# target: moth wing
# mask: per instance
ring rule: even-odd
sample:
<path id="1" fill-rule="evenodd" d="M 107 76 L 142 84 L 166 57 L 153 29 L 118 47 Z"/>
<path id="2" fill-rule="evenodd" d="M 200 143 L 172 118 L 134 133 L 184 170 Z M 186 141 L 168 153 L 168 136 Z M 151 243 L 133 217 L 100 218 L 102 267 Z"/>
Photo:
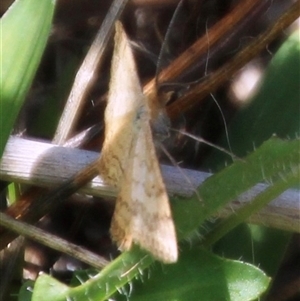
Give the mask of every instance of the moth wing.
<path id="1" fill-rule="evenodd" d="M 116 22 L 115 44 L 111 68 L 111 74 L 107 104 L 104 117 L 105 123 L 105 139 L 103 145 L 101 154 L 98 165 L 99 172 L 107 183 L 114 186 L 119 187 L 128 159 L 130 149 L 135 135 L 134 130 L 136 115 L 141 105 L 141 99 L 143 99 L 143 93 L 139 81 L 131 48 L 124 30 L 120 22 Z"/>
<path id="2" fill-rule="evenodd" d="M 132 242 L 136 243 L 148 251 L 156 258 L 166 263 L 176 262 L 178 255 L 176 234 L 171 213 L 168 197 L 161 173 L 154 146 L 149 122 L 144 122 L 141 126 L 140 130 L 130 156 L 130 162 L 121 186 L 121 190 L 118 197 L 111 227 L 111 233 L 113 238 L 122 249 L 127 250 L 131 247 Z"/>
<path id="3" fill-rule="evenodd" d="M 112 237 L 117 243 L 121 249 L 128 250 L 134 242 L 150 252 L 159 260 L 170 263 L 177 261 L 177 246 L 175 229 L 172 219 L 168 198 L 156 156 L 149 120 L 149 110 L 139 82 L 132 52 L 127 38 L 121 24 L 117 21 L 116 26 L 115 45 L 112 63 L 111 76 L 107 106 L 105 112 L 105 139 L 98 165 L 99 171 L 105 181 L 109 184 L 120 188 L 113 217 L 111 228 Z"/>

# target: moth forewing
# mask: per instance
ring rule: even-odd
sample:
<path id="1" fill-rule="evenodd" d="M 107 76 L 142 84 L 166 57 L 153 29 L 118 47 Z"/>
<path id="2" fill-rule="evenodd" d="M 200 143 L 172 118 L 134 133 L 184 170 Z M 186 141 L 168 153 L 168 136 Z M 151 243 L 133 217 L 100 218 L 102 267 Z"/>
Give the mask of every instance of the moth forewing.
<path id="1" fill-rule="evenodd" d="M 141 122 L 135 143 L 130 153 L 130 157 L 127 168 L 118 198 L 113 218 L 111 229 L 112 237 L 123 250 L 127 250 L 131 247 L 131 243 L 135 242 L 148 251 L 156 258 L 163 262 L 168 263 L 176 262 L 178 256 L 176 234 L 173 222 L 168 198 L 156 155 L 149 123 L 145 119 L 140 116 L 138 123 Z"/>
<path id="2" fill-rule="evenodd" d="M 132 195 L 132 199 L 135 200 L 132 207 L 140 207 L 140 214 L 134 217 L 133 239 L 152 254 L 156 258 L 166 263 L 176 262 L 178 257 L 176 233 L 173 221 L 168 197 L 163 179 L 161 173 L 159 164 L 156 156 L 154 144 L 152 139 L 152 135 L 149 123 L 144 125 L 144 130 L 139 133 L 135 150 L 135 155 L 144 150 L 143 157 L 133 162 L 133 172 L 134 184 L 138 186 L 139 172 L 139 168 L 144 178 L 143 190 L 137 189 L 138 195 Z"/>
<path id="3" fill-rule="evenodd" d="M 112 238 L 122 250 L 129 250 L 133 243 L 136 243 L 148 251 L 156 258 L 166 263 L 176 262 L 178 255 L 176 235 L 167 194 L 156 155 L 150 125 L 150 114 L 147 100 L 143 94 L 139 81 L 132 52 L 127 38 L 121 24 L 117 21 L 116 25 L 115 46 L 114 50 L 107 108 L 105 112 L 105 139 L 99 163 L 99 172 L 107 183 L 116 186 L 119 190 L 111 226 Z"/>
<path id="4" fill-rule="evenodd" d="M 133 55 L 121 23 L 117 22 L 115 38 L 115 44 L 111 68 L 111 73 L 107 105 L 104 118 L 105 124 L 105 138 L 102 149 L 101 155 L 98 166 L 100 173 L 108 184 L 118 187 L 122 178 L 127 161 L 134 133 L 133 129 L 137 111 L 141 105 L 141 101 L 142 89 L 138 83 L 139 79 L 135 68 Z"/>

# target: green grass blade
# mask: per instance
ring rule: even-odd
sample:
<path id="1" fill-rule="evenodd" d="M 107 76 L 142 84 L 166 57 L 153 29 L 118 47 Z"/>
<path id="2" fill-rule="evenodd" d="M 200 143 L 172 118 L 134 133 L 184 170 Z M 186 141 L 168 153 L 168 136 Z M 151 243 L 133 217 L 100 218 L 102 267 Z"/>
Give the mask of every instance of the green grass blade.
<path id="1" fill-rule="evenodd" d="M 55 4 L 55 0 L 16 0 L 2 18 L 0 22 L 1 34 L 1 42 L 0 46 L 1 60 L 0 85 L 0 157 L 1 157 L 7 140 L 29 89 L 44 51 L 49 34 L 53 16 Z"/>

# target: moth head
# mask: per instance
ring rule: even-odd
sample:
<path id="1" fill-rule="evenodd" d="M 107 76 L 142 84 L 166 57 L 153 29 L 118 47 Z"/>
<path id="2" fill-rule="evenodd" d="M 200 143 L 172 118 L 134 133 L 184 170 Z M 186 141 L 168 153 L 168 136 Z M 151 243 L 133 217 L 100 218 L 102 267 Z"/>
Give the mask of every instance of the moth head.
<path id="1" fill-rule="evenodd" d="M 165 139 L 169 137 L 170 133 L 170 120 L 166 113 L 165 109 L 161 109 L 156 115 L 156 118 L 153 120 L 151 120 L 151 127 L 154 138 L 154 140 L 164 141 Z"/>

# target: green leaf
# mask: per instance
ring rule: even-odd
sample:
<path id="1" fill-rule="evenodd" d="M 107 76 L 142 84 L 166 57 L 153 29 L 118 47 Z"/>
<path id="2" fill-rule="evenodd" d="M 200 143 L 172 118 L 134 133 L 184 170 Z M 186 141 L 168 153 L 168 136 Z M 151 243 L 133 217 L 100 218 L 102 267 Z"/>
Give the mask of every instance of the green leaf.
<path id="1" fill-rule="evenodd" d="M 300 171 L 299 166 L 298 168 L 294 168 L 284 175 L 284 178 L 280 178 L 269 187 L 252 199 L 252 201 L 242 207 L 229 217 L 221 222 L 207 235 L 203 244 L 205 246 L 209 246 L 220 239 L 227 233 L 233 229 L 238 225 L 248 218 L 254 213 L 259 211 L 269 203 L 280 195 L 285 191 L 299 182 L 300 175 Z"/>
<path id="2" fill-rule="evenodd" d="M 0 50 L 1 56 L 0 93 L 0 157 L 1 157 L 7 140 L 29 89 L 44 51 L 49 33 L 55 6 L 55 0 L 17 0 L 11 6 L 2 18 L 0 22 L 1 32 L 1 39 Z"/>
<path id="3" fill-rule="evenodd" d="M 129 252 L 125 252 L 105 268 L 97 275 L 93 277 L 81 285 L 73 288 L 72 287 L 68 287 L 58 282 L 50 276 L 45 275 L 39 276 L 35 284 L 33 294 L 32 301 L 65 301 L 67 297 L 71 300 L 86 300 L 87 296 L 89 301 L 96 301 L 107 300 L 107 298 L 116 292 L 116 290 L 123 286 L 153 262 L 153 259 L 143 251 L 136 247 L 135 247 Z M 59 293 L 54 296 L 56 285 Z"/>
<path id="4" fill-rule="evenodd" d="M 300 133 L 300 87 L 299 83 L 300 73 L 300 33 L 297 29 L 283 44 L 274 56 L 269 65 L 262 81 L 260 89 L 247 106 L 238 113 L 230 124 L 228 130 L 228 134 L 231 147 L 234 154 L 238 156 L 243 156 L 252 151 L 254 147 L 258 147 L 265 141 L 269 139 L 272 135 L 276 135 L 282 138 L 290 138 L 299 137 Z M 228 161 L 228 155 L 214 150 L 204 166 L 213 170 L 224 166 L 224 162 Z M 227 138 L 225 133 L 219 144 L 223 147 L 228 148 Z"/>
<path id="5" fill-rule="evenodd" d="M 196 196 L 187 200 L 179 199 L 174 204 L 173 216 L 175 220 L 179 238 L 185 238 L 193 234 L 199 226 L 219 209 L 258 183 L 266 181 L 270 182 L 279 181 L 285 181 L 284 178 L 293 175 L 294 170 L 299 170 L 299 154 L 300 140 L 285 141 L 277 138 L 272 138 L 266 142 L 258 149 L 240 161 L 238 161 L 207 179 L 201 186 L 198 191 L 203 201 L 199 200 Z M 299 179 L 295 173 L 293 183 Z"/>
<path id="6" fill-rule="evenodd" d="M 42 301 L 53 300 L 51 301 L 60 300 L 67 300 L 69 288 L 68 286 L 61 283 L 49 275 L 43 274 L 38 278 L 39 280 L 39 287 L 45 289 L 43 290 L 34 290 L 32 297 L 32 301 Z"/>
<path id="7" fill-rule="evenodd" d="M 227 258 L 238 259 L 254 264 L 259 267 L 270 276 L 275 275 L 284 253 L 285 252 L 287 243 L 291 236 L 291 232 L 282 231 L 275 229 L 268 228 L 256 225 L 248 224 L 244 223 L 234 229 L 228 234 L 216 243 L 213 247 L 213 251 L 217 254 L 219 254 Z"/>
<path id="8" fill-rule="evenodd" d="M 143 301 L 152 300 L 191 300 L 199 300 L 200 295 L 206 300 L 232 300 L 236 301 L 243 300 L 253 300 L 262 294 L 267 288 L 270 280 L 262 271 L 252 265 L 236 261 L 229 260 L 218 257 L 200 249 L 195 248 L 191 250 L 189 246 L 184 246 L 184 251 L 182 256 L 177 264 L 173 265 L 164 266 L 159 263 L 154 264 L 149 271 L 141 276 L 138 270 L 138 276 L 139 280 L 131 283 L 129 288 L 127 287 L 120 289 L 121 294 L 116 296 L 117 300 Z M 87 297 L 90 301 L 95 300 L 105 300 L 109 297 L 108 292 L 111 288 L 116 289 L 110 279 L 117 275 L 110 270 L 110 277 L 107 273 L 107 282 L 100 281 L 102 272 L 97 276 L 93 277 L 84 284 L 76 288 L 68 288 L 64 285 L 59 283 L 51 277 L 44 275 L 40 276 L 36 283 L 33 296 L 32 301 L 45 301 L 49 300 L 56 301 L 69 299 L 83 300 Z M 123 280 L 128 281 L 127 276 L 130 277 L 131 270 L 127 270 L 128 275 L 123 269 L 123 273 L 118 275 L 119 282 Z M 131 292 L 130 286 L 133 286 L 133 291 Z M 122 262 L 117 260 L 119 265 Z"/>
<path id="9" fill-rule="evenodd" d="M 116 300 L 145 301 L 160 300 L 169 301 L 204 300 L 208 301 L 227 300 L 241 301 L 252 300 L 260 296 L 267 288 L 270 280 L 262 271 L 252 265 L 236 261 L 228 260 L 214 255 L 198 248 L 191 249 L 190 246 L 185 245 L 183 248 L 183 254 L 177 264 L 173 265 L 163 266 L 158 263 L 151 267 L 149 271 L 140 276 L 139 280 L 135 281 L 127 286 Z"/>
<path id="10" fill-rule="evenodd" d="M 19 292 L 18 297 L 18 301 L 31 301 L 33 285 L 34 285 L 34 281 L 32 280 L 27 280 L 27 281 L 23 283 Z"/>
<path id="11" fill-rule="evenodd" d="M 230 125 L 228 134 L 233 153 L 239 156 L 243 156 L 252 151 L 254 147 L 259 147 L 262 143 L 270 137 L 275 134 L 283 138 L 292 137 L 299 137 L 300 131 L 300 96 L 300 87 L 299 83 L 300 73 L 300 45 L 299 30 L 296 30 L 293 34 L 288 37 L 274 56 L 267 69 L 259 90 L 247 106 L 238 113 Z M 289 241 L 291 234 L 284 231 L 251 225 L 244 225 L 235 229 L 215 245 L 214 250 L 220 254 L 234 258 L 243 258 L 251 263 L 255 257 L 255 263 L 271 275 L 275 275 L 283 256 Z M 204 166 L 213 170 L 217 170 L 223 167 L 228 158 L 228 156 L 214 150 Z M 225 134 L 218 145 L 227 148 L 227 139 Z M 230 180 L 234 183 L 241 181 L 238 178 L 233 176 Z M 289 164 L 287 158 L 286 163 L 282 162 L 281 164 Z M 295 142 L 298 143 L 298 153 L 300 147 L 299 142 Z M 275 157 L 274 164 L 277 164 Z M 264 165 L 261 165 L 263 171 Z M 299 188 L 299 179 L 297 184 Z M 255 236 L 254 232 L 259 234 Z M 256 229 L 253 233 L 252 229 Z"/>

